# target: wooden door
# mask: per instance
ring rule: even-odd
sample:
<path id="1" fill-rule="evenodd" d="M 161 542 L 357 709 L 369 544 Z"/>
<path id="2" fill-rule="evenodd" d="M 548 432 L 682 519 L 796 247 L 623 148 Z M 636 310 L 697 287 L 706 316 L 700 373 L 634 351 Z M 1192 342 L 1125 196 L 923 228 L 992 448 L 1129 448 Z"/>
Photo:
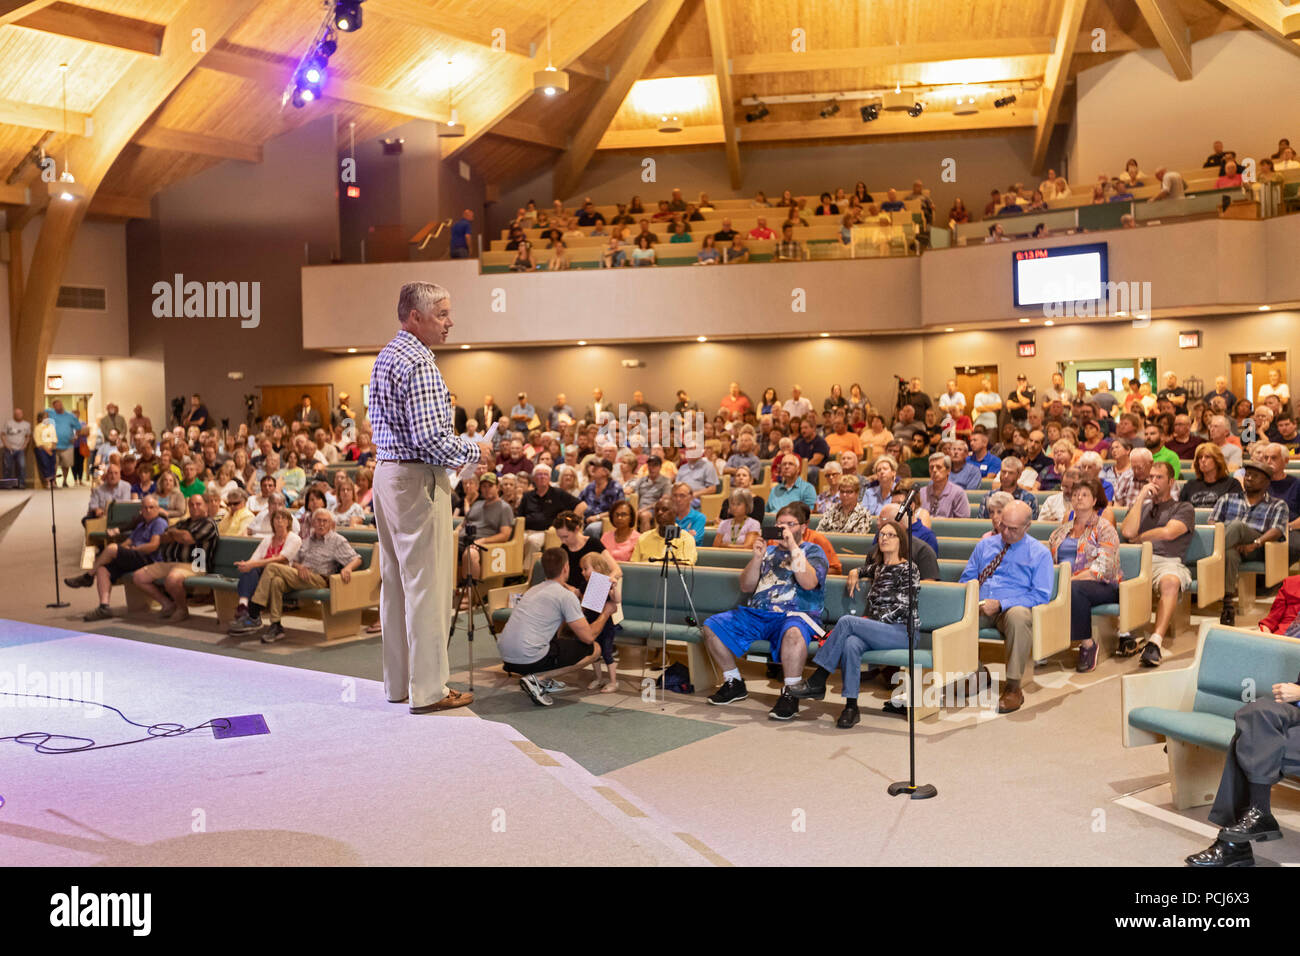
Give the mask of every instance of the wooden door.
<path id="1" fill-rule="evenodd" d="M 991 379 L 992 391 L 1001 395 L 999 384 L 998 365 L 976 366 L 956 366 L 954 377 L 957 382 L 958 389 L 967 399 L 967 414 L 974 420 L 975 416 L 974 407 L 975 395 L 983 390 L 982 380 L 986 375 Z M 946 390 L 946 383 L 941 392 Z M 1001 412 L 998 419 L 1001 420 Z"/>
<path id="2" fill-rule="evenodd" d="M 1240 399 L 1245 398 L 1251 400 L 1253 404 L 1261 385 L 1268 384 L 1271 370 L 1278 369 L 1282 383 L 1289 385 L 1285 350 L 1260 353 L 1235 353 L 1230 356 L 1230 378 L 1229 389 Z M 1246 388 L 1246 366 L 1248 361 L 1251 365 L 1253 391 L 1248 394 Z"/>
<path id="3" fill-rule="evenodd" d="M 319 412 L 322 425 L 328 427 L 333 403 L 333 386 L 326 384 L 294 385 L 260 386 L 261 393 L 260 416 L 265 417 L 278 414 L 286 423 L 291 421 L 301 404 L 301 398 L 305 393 L 311 397 L 312 407 Z"/>

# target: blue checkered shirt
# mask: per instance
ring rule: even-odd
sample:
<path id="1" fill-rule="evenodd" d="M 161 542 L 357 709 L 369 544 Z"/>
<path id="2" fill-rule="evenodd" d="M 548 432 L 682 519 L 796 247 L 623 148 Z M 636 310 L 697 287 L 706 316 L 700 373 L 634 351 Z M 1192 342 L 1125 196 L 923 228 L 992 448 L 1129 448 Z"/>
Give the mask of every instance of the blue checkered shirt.
<path id="1" fill-rule="evenodd" d="M 417 337 L 402 329 L 378 355 L 371 374 L 368 414 L 378 458 L 385 460 L 417 460 L 456 469 L 480 458 L 477 443 L 456 435 L 447 388 L 436 365 L 433 353 Z"/>
<path id="2" fill-rule="evenodd" d="M 1229 494 L 1219 499 L 1211 514 L 1210 523 L 1223 522 L 1225 525 L 1238 520 L 1242 521 L 1249 527 L 1262 534 L 1273 528 L 1286 530 L 1289 518 L 1289 513 L 1286 503 L 1282 500 L 1265 493 L 1253 507 L 1243 495 Z"/>

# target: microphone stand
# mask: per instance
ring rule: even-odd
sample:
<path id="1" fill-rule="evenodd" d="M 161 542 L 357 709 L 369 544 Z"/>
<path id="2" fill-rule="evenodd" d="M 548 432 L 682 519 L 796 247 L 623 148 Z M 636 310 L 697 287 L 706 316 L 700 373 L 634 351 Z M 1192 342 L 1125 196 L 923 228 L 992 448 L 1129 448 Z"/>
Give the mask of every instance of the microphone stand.
<path id="1" fill-rule="evenodd" d="M 916 586 L 909 572 L 908 577 L 909 611 L 908 624 L 908 697 L 909 776 L 907 780 L 891 783 L 888 788 L 889 796 L 907 795 L 914 800 L 931 798 L 937 796 L 937 788 L 930 784 L 917 785 L 915 767 L 915 710 L 918 702 L 916 683 L 915 656 L 914 652 L 917 636 L 915 627 L 917 600 Z M 908 554 L 911 554 L 913 517 L 916 505 L 916 495 L 911 493 L 903 503 L 903 511 L 907 534 Z"/>
<path id="2" fill-rule="evenodd" d="M 47 480 L 50 493 L 54 567 L 54 575 L 56 590 L 56 600 L 52 603 L 47 603 L 46 607 L 54 609 L 69 607 L 69 603 L 61 600 L 57 545 L 57 529 L 55 511 L 55 504 L 54 487 L 57 464 Z"/>

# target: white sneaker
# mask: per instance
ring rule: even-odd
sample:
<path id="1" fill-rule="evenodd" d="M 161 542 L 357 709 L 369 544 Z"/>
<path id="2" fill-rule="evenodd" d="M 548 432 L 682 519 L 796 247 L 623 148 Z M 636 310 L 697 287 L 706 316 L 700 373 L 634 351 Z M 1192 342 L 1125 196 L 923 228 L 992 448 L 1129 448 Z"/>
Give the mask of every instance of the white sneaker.
<path id="1" fill-rule="evenodd" d="M 567 685 L 565 682 L 548 678 L 538 680 L 540 686 L 543 691 L 549 694 L 558 692 L 566 689 Z"/>
<path id="2" fill-rule="evenodd" d="M 539 681 L 532 675 L 528 675 L 520 679 L 520 686 L 533 702 L 541 706 L 550 706 L 555 702 L 543 689 Z"/>

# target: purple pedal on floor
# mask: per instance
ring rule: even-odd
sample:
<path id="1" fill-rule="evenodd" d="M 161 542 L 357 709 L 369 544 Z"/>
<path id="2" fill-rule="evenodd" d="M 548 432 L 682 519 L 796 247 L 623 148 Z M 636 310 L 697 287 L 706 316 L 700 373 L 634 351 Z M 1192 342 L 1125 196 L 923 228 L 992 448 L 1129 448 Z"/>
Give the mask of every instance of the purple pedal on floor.
<path id="1" fill-rule="evenodd" d="M 213 738 L 220 739 L 265 734 L 269 734 L 269 729 L 262 714 L 254 714 L 222 718 L 213 718 L 212 723 Z M 228 723 L 228 727 L 219 726 L 220 721 Z"/>

